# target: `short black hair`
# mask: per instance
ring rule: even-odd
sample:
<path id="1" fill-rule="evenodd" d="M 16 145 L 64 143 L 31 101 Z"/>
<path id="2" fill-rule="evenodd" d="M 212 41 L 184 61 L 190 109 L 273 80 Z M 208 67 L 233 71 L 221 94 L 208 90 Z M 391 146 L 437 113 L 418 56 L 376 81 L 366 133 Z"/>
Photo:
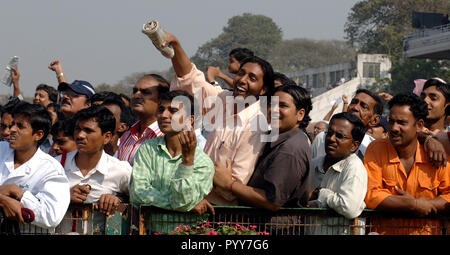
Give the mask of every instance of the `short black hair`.
<path id="1" fill-rule="evenodd" d="M 401 93 L 396 95 L 388 102 L 390 111 L 394 105 L 395 107 L 396 105 L 400 106 L 407 105 L 410 107 L 410 111 L 411 111 L 416 120 L 416 121 L 421 119 L 425 120 L 428 114 L 428 107 L 426 102 L 414 93 Z"/>
<path id="2" fill-rule="evenodd" d="M 329 123 L 329 126 L 331 126 L 334 119 L 344 119 L 348 121 L 353 124 L 353 128 L 351 133 L 354 141 L 359 141 L 357 142 L 361 143 L 364 137 L 366 132 L 366 128 L 360 119 L 356 116 L 355 115 L 348 112 L 343 112 L 333 115 Z"/>
<path id="3" fill-rule="evenodd" d="M 256 63 L 260 65 L 260 66 L 263 70 L 263 76 L 264 74 L 263 81 L 263 86 L 266 86 L 268 90 L 265 94 L 266 95 L 270 95 L 272 94 L 275 87 L 274 86 L 274 72 L 271 64 L 265 60 L 261 58 L 256 56 L 252 56 L 245 59 L 243 61 L 240 67 L 241 68 L 247 63 Z"/>
<path id="4" fill-rule="evenodd" d="M 34 133 L 40 130 L 44 131 L 44 136 L 37 142 L 39 147 L 46 139 L 50 131 L 51 125 L 51 117 L 45 107 L 39 104 L 32 104 L 22 101 L 15 106 L 12 114 L 13 118 L 18 116 L 22 116 L 28 119 Z"/>
<path id="5" fill-rule="evenodd" d="M 174 90 L 162 95 L 161 94 L 160 100 L 163 101 L 174 101 L 172 100 L 179 96 L 180 96 L 188 98 L 188 99 L 190 103 L 190 113 L 187 114 L 194 115 L 195 115 L 195 109 L 196 105 L 195 102 L 194 97 L 187 92 L 182 90 Z"/>
<path id="6" fill-rule="evenodd" d="M 382 98 L 377 94 L 373 92 L 366 89 L 358 89 L 355 94 L 356 95 L 362 93 L 364 93 L 368 95 L 373 98 L 376 102 L 373 110 L 375 114 L 382 115 L 384 106 L 384 102 Z"/>
<path id="7" fill-rule="evenodd" d="M 235 48 L 230 51 L 229 56 L 234 56 L 235 59 L 239 62 L 241 62 L 246 58 L 254 56 L 254 52 L 246 48 Z"/>
<path id="8" fill-rule="evenodd" d="M 95 93 L 91 98 L 91 102 L 92 104 L 96 102 L 102 102 L 110 98 L 117 98 L 121 99 L 121 97 L 117 94 L 113 92 L 107 91 L 100 91 L 102 92 Z"/>
<path id="9" fill-rule="evenodd" d="M 49 108 L 53 108 L 55 111 L 57 116 L 57 120 L 63 119 L 65 118 L 60 109 L 60 104 L 56 103 L 51 103 L 49 104 L 48 104 L 46 108 L 47 108 L 48 111 Z"/>
<path id="10" fill-rule="evenodd" d="M 69 117 L 69 118 L 62 120 L 58 120 L 52 127 L 50 133 L 52 136 L 56 137 L 60 131 L 62 131 L 64 136 L 73 138 L 74 131 L 75 125 L 75 120 L 73 117 Z"/>
<path id="11" fill-rule="evenodd" d="M 445 99 L 445 103 L 446 103 L 450 102 L 450 85 L 446 83 L 442 80 L 441 79 L 431 78 L 432 79 L 428 79 L 424 84 L 422 92 L 426 90 L 427 88 L 432 86 L 436 86 L 436 89 L 442 93 L 444 95 Z"/>
<path id="12" fill-rule="evenodd" d="M 130 127 L 137 121 L 135 116 L 129 108 L 127 107 L 126 106 L 122 99 L 120 97 L 118 98 L 108 98 L 104 100 L 102 105 L 116 105 L 121 109 L 121 113 L 119 122 L 121 122 L 125 123 Z"/>
<path id="13" fill-rule="evenodd" d="M 3 114 L 6 113 L 10 114 L 11 116 L 13 113 L 14 109 L 16 105 L 22 102 L 21 100 L 20 100 L 16 97 L 12 98 L 3 106 L 3 109 L 1 117 L 3 118 Z"/>
<path id="14" fill-rule="evenodd" d="M 74 115 L 74 118 L 76 122 L 84 121 L 88 120 L 93 119 L 97 122 L 103 134 L 109 131 L 113 134 L 114 132 L 116 123 L 115 118 L 112 112 L 107 109 L 107 108 L 101 105 L 93 105 L 89 107 L 82 110 L 78 112 Z"/>
<path id="15" fill-rule="evenodd" d="M 57 89 L 53 87 L 46 84 L 39 84 L 36 88 L 36 90 L 34 91 L 43 90 L 48 94 L 49 100 L 55 103 L 58 101 L 58 93 Z"/>
<path id="16" fill-rule="evenodd" d="M 296 85 L 283 85 L 276 88 L 275 87 L 274 93 L 280 91 L 290 94 L 292 97 L 296 106 L 296 110 L 304 109 L 305 111 L 305 115 L 302 121 L 299 126 L 299 128 L 304 129 L 308 126 L 311 120 L 309 114 L 312 109 L 312 105 L 311 96 L 309 92 L 305 89 Z"/>
<path id="17" fill-rule="evenodd" d="M 283 86 L 284 85 L 297 85 L 296 82 L 291 79 L 284 74 L 279 72 L 274 72 L 274 80 L 280 80 Z"/>

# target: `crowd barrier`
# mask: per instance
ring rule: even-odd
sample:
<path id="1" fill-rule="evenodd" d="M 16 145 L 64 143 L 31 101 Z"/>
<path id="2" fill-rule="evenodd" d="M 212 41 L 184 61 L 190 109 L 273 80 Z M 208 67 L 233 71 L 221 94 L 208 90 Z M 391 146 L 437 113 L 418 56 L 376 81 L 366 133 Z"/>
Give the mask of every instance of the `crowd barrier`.
<path id="1" fill-rule="evenodd" d="M 373 210 L 364 210 L 360 216 L 354 219 L 347 219 L 330 209 L 318 208 L 283 208 L 276 212 L 251 207 L 239 206 L 215 206 L 215 215 L 207 213 L 201 216 L 189 213 L 170 211 L 150 206 L 142 206 L 135 210 L 128 204 L 121 204 L 115 214 L 108 216 L 94 209 L 92 204 L 79 204 L 70 206 L 64 218 L 57 228 L 50 230 L 44 229 L 31 224 L 21 224 L 3 219 L 0 214 L 1 234 L 43 235 L 140 235 L 167 234 L 176 229 L 179 225 L 195 225 L 207 222 L 212 227 L 216 227 L 222 224 L 238 225 L 244 227 L 253 229 L 257 232 L 273 235 L 365 235 L 380 234 L 403 235 L 413 234 L 428 235 L 450 235 L 450 215 L 435 215 L 428 217 L 420 217 L 404 214 L 388 214 Z"/>

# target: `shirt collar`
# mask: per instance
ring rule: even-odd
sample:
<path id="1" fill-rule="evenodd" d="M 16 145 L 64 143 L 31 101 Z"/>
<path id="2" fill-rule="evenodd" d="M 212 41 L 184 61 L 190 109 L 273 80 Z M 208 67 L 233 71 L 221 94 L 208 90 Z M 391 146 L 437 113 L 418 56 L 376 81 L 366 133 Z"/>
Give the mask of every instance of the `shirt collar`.
<path id="1" fill-rule="evenodd" d="M 130 129 L 131 134 L 135 135 L 139 132 L 141 125 L 141 121 L 135 123 Z M 147 127 L 146 130 L 149 129 L 156 133 L 156 132 L 159 128 L 157 121 L 155 121 Z"/>
<path id="2" fill-rule="evenodd" d="M 172 156 L 169 152 L 167 148 L 164 136 L 162 137 L 154 138 L 159 140 L 157 145 L 159 152 L 159 153 L 163 153 L 167 155 L 169 158 L 170 159 L 177 159 L 182 156 L 182 154 L 176 155 L 178 156 L 172 157 Z"/>
<path id="3" fill-rule="evenodd" d="M 255 116 L 260 113 L 261 113 L 260 100 L 257 100 L 257 101 L 247 107 L 236 114 L 242 122 L 243 123 L 247 123 Z"/>
<path id="4" fill-rule="evenodd" d="M 429 161 L 429 159 L 425 151 L 423 146 L 421 145 L 417 139 L 416 138 L 417 148 L 415 154 L 415 163 L 428 163 Z M 392 163 L 399 163 L 400 161 L 399 157 L 395 148 L 392 144 L 388 138 L 387 140 L 388 146 L 389 162 Z"/>
<path id="5" fill-rule="evenodd" d="M 105 175 L 107 174 L 109 169 L 107 157 L 109 157 L 103 149 L 102 154 L 100 159 L 97 163 L 95 167 L 91 170 L 89 172 L 87 176 L 91 174 L 96 171 L 97 171 L 102 174 Z M 75 156 L 77 155 L 78 151 L 79 150 L 76 150 L 68 153 L 66 163 L 67 165 L 67 162 L 70 162 L 69 168 L 70 171 L 75 172 L 80 171 L 79 167 L 76 165 Z"/>

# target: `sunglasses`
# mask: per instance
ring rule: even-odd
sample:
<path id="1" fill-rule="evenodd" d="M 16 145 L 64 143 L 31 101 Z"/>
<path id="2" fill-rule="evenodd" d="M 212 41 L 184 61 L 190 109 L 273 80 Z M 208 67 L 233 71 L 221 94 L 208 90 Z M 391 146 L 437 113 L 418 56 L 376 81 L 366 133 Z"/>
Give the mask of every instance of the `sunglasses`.
<path id="1" fill-rule="evenodd" d="M 348 137 L 342 134 L 343 133 L 334 132 L 333 130 L 329 130 L 326 132 L 326 136 L 329 137 L 333 136 L 333 134 L 334 134 L 336 138 L 340 140 L 347 139 L 353 139 L 350 137 Z"/>

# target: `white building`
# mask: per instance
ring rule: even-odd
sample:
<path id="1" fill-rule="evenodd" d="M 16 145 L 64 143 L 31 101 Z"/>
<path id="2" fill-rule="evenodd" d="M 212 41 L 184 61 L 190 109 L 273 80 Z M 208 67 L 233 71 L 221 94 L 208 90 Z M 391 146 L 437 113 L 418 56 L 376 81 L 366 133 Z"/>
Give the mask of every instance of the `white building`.
<path id="1" fill-rule="evenodd" d="M 377 78 L 382 79 L 391 78 L 389 71 L 391 67 L 391 62 L 386 54 L 358 54 L 354 62 L 336 64 L 322 67 L 308 69 L 296 72 L 286 73 L 287 76 L 295 81 L 300 85 L 304 85 L 307 88 L 312 88 L 312 97 L 313 108 L 310 114 L 313 123 L 322 119 L 329 112 L 333 104 L 337 101 L 338 107 L 334 113 L 338 113 L 342 111 L 342 104 L 341 97 L 345 94 L 351 100 L 356 90 L 360 88 L 365 88 L 373 84 Z M 329 86 L 337 81 L 341 81 L 342 77 L 344 82 L 329 90 Z"/>

